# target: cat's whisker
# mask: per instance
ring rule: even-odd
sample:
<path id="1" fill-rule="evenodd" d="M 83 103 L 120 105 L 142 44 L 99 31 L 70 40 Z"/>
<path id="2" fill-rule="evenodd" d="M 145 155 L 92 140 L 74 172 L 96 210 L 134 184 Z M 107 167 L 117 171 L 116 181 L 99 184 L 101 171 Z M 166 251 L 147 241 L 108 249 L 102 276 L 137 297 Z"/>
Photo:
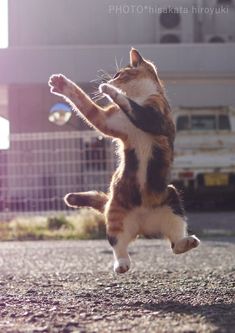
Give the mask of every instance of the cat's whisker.
<path id="1" fill-rule="evenodd" d="M 103 100 L 101 99 L 103 99 L 107 97 L 101 94 L 102 95 L 98 96 L 92 100 L 96 102 Z"/>
<path id="2" fill-rule="evenodd" d="M 92 100 L 95 102 L 97 102 L 105 98 L 106 98 L 103 94 L 103 92 L 102 94 L 99 90 L 92 93 L 93 97 L 92 95 Z"/>
<path id="3" fill-rule="evenodd" d="M 92 99 L 100 96 L 102 94 L 98 92 L 95 92 L 90 95 L 94 95 L 92 97 Z"/>
<path id="4" fill-rule="evenodd" d="M 115 59 L 116 71 L 119 72 L 120 70 L 120 69 L 118 65 L 117 57 L 115 55 Z"/>
<path id="5" fill-rule="evenodd" d="M 100 95 L 93 96 L 92 99 L 94 101 L 100 100 L 100 99 L 104 97 L 104 96 L 100 94 Z"/>
<path id="6" fill-rule="evenodd" d="M 112 77 L 109 73 L 102 69 L 101 68 L 98 72 L 98 74 L 102 76 L 103 78 L 107 79 L 107 81 L 111 79 L 112 79 Z"/>
<path id="7" fill-rule="evenodd" d="M 99 89 L 97 91 L 97 87 L 95 91 L 90 94 L 95 95 L 100 95 L 101 93 Z"/>
<path id="8" fill-rule="evenodd" d="M 93 83 L 91 82 L 100 83 L 104 83 L 108 81 L 104 79 L 104 77 L 97 76 L 97 77 L 89 82 Z"/>
<path id="9" fill-rule="evenodd" d="M 119 64 L 119 69 L 121 69 L 122 68 L 123 58 L 124 57 L 122 57 Z"/>
<path id="10" fill-rule="evenodd" d="M 105 83 L 111 79 L 112 78 L 110 74 L 106 72 L 102 69 L 98 70 L 97 73 L 96 78 L 91 80 L 90 82 L 93 83 L 93 82 L 98 84 Z"/>
<path id="11" fill-rule="evenodd" d="M 96 82 L 100 81 L 100 78 L 97 78 L 90 80 L 90 83 Z"/>

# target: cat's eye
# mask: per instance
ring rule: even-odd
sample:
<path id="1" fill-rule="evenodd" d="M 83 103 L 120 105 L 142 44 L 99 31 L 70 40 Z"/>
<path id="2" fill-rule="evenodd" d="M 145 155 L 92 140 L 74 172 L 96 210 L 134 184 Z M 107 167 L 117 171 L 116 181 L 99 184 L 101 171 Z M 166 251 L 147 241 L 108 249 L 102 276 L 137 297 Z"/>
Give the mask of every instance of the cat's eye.
<path id="1" fill-rule="evenodd" d="M 116 73 L 113 78 L 114 79 L 118 78 L 121 73 L 120 71 Z"/>

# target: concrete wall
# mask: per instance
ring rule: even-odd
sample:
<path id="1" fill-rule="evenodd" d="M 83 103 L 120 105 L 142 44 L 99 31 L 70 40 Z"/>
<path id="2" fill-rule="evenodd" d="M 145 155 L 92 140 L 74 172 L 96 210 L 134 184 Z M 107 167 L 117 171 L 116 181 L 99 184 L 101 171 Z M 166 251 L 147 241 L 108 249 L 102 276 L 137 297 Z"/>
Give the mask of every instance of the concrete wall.
<path id="1" fill-rule="evenodd" d="M 10 45 L 14 46 L 31 45 L 82 45 L 102 44 L 153 43 L 157 41 L 158 37 L 156 20 L 158 15 L 152 14 L 147 10 L 143 10 L 145 6 L 154 9 L 157 3 L 162 6 L 172 3 L 172 0 L 165 1 L 141 0 L 138 3 L 134 0 L 125 1 L 121 0 L 116 1 L 112 0 L 34 0 L 10 0 Z M 190 5 L 194 0 L 178 0 L 178 4 Z M 191 35 L 191 41 L 193 41 L 193 35 Z"/>
<path id="2" fill-rule="evenodd" d="M 10 22 L 9 41 L 11 46 L 34 45 L 57 45 L 62 44 L 66 45 L 83 44 L 92 44 L 95 40 L 97 44 L 111 42 L 116 43 L 116 32 L 114 29 L 113 18 L 109 13 L 108 9 L 109 1 L 105 0 L 99 1 L 98 7 L 96 0 L 36 0 L 10 0 L 9 4 Z"/>
<path id="3" fill-rule="evenodd" d="M 66 46 L 44 47 L 31 47 L 11 48 L 0 51 L 0 83 L 46 83 L 49 76 L 53 73 L 63 73 L 78 82 L 88 82 L 96 77 L 98 69 L 102 69 L 110 73 L 116 72 L 115 57 L 118 63 L 122 60 L 123 65 L 129 63 L 129 52 L 131 45 L 109 45 L 106 46 Z M 151 44 L 147 45 L 137 44 L 131 44 L 137 47 L 144 57 L 152 60 L 157 66 L 161 74 L 165 77 L 174 77 L 182 78 L 190 76 L 190 78 L 197 77 L 235 77 L 235 43 L 227 44 L 195 44 L 167 45 Z"/>
<path id="4" fill-rule="evenodd" d="M 212 34 L 220 34 L 228 35 L 231 41 L 235 41 L 235 27 L 233 23 L 235 15 L 235 9 L 233 5 L 229 6 L 229 10 L 217 11 L 213 11 L 210 9 L 219 9 L 221 5 L 218 5 L 217 0 L 144 0 L 128 0 L 17 0 L 9 0 L 10 26 L 9 37 L 11 46 L 42 45 L 70 45 L 115 44 L 142 43 L 147 44 L 160 42 L 162 34 L 170 32 L 170 29 L 165 29 L 159 22 L 161 11 L 168 6 L 175 8 L 180 12 L 181 21 L 175 32 L 172 28 L 171 33 L 179 34 L 181 41 L 186 42 L 203 41 L 205 36 Z M 198 33 L 201 32 L 202 36 Z"/>
<path id="5" fill-rule="evenodd" d="M 62 100 L 50 93 L 47 85 L 43 84 L 14 84 L 9 86 L 9 115 L 11 126 L 11 133 L 30 133 L 59 131 L 68 131 L 78 129 L 87 129 L 88 127 L 79 119 L 75 113 L 73 115 L 68 124 L 61 126 L 56 125 L 48 121 L 49 109 L 57 102 Z M 87 90 L 86 86 L 83 87 Z"/>
<path id="6" fill-rule="evenodd" d="M 71 129 L 67 125 L 60 128 L 48 122 L 48 113 L 52 105 L 61 99 L 50 94 L 47 84 L 48 77 L 53 73 L 61 72 L 80 84 L 88 91 L 95 91 L 95 84 L 84 83 L 96 78 L 97 70 L 101 68 L 113 74 L 115 66 L 115 55 L 118 59 L 124 58 L 123 63 L 128 63 L 129 47 L 125 46 L 106 47 L 61 47 L 35 48 L 13 48 L 6 50 L 4 56 L 0 52 L 0 78 L 9 83 L 9 115 L 11 122 L 11 131 L 19 133 L 62 130 L 63 131 Z M 235 105 L 235 69 L 234 65 L 235 53 L 235 44 L 217 45 L 199 44 L 201 45 L 171 45 L 167 46 L 159 45 L 137 46 L 146 57 L 152 59 L 158 65 L 160 77 L 165 81 L 167 93 L 173 106 L 206 106 Z M 72 121 L 74 127 L 87 128 L 75 115 Z"/>
<path id="7" fill-rule="evenodd" d="M 60 98 L 50 95 L 47 83 L 49 76 L 53 73 L 61 72 L 80 84 L 85 84 L 87 90 L 91 89 L 88 83 L 96 77 L 98 69 L 102 69 L 112 74 L 115 70 L 115 58 L 124 65 L 129 62 L 129 51 L 131 46 L 137 47 L 145 57 L 151 59 L 158 67 L 160 76 L 166 83 L 167 92 L 173 106 L 204 106 L 235 105 L 235 43 L 216 44 L 200 43 L 191 44 L 194 40 L 205 41 L 207 34 L 220 33 L 232 37 L 227 39 L 232 41 L 235 34 L 235 25 L 231 23 L 235 16 L 235 5 L 230 6 L 226 14 L 194 14 L 190 13 L 181 15 L 181 22 L 177 31 L 171 30 L 183 35 L 184 44 L 158 44 L 161 34 L 166 32 L 159 25 L 159 14 L 150 14 L 150 10 L 170 4 L 176 6 L 176 0 L 140 0 L 139 6 L 147 6 L 147 11 L 138 15 L 135 1 L 111 0 L 9 0 L 9 28 L 10 48 L 0 50 L 0 84 L 9 85 L 9 114 L 12 132 L 18 132 L 68 130 L 68 127 L 59 128 L 49 123 L 47 119 L 49 108 Z M 217 1 L 177 0 L 177 7 L 188 8 L 198 5 L 202 8 L 218 8 Z M 72 120 L 76 126 L 83 127 L 76 117 Z M 130 12 L 134 6 L 134 13 Z M 129 8 L 129 13 L 124 12 Z"/>
<path id="8" fill-rule="evenodd" d="M 176 107 L 180 106 L 189 107 L 197 107 L 230 106 L 235 106 L 235 98 L 234 94 L 235 88 L 235 78 L 231 79 L 226 79 L 210 78 L 212 79 L 177 80 L 171 81 L 166 81 L 167 92 L 170 99 L 172 105 Z"/>

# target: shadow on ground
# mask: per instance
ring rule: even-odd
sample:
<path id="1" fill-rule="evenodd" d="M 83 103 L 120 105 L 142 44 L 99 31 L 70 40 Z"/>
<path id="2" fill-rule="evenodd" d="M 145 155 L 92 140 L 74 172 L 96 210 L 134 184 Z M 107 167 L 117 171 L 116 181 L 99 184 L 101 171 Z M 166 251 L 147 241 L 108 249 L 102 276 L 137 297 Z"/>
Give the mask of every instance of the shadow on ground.
<path id="1" fill-rule="evenodd" d="M 214 332 L 218 333 L 225 332 L 234 332 L 235 318 L 235 303 L 227 304 L 219 303 L 207 305 L 192 305 L 178 302 L 170 301 L 157 303 L 153 302 L 144 303 L 138 302 L 138 304 L 134 303 L 128 305 L 132 311 L 140 307 L 140 308 L 156 312 L 157 310 L 161 313 L 176 313 L 182 315 L 199 315 L 205 318 L 207 322 L 209 322 L 217 327 Z"/>

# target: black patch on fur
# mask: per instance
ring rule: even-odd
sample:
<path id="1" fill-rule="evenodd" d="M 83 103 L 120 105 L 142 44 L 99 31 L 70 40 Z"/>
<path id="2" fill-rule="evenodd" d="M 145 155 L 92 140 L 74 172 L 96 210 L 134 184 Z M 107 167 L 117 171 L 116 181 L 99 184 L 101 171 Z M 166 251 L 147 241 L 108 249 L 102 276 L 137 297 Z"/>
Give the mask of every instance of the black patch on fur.
<path id="1" fill-rule="evenodd" d="M 123 186 L 127 188 L 123 188 L 124 192 L 127 195 L 129 204 L 132 206 L 140 206 L 142 201 L 141 196 L 137 182 L 136 175 L 136 173 L 138 169 L 139 163 L 134 149 L 130 149 L 132 150 L 125 150 L 125 163 L 124 176 L 127 177 L 126 180 L 126 185 Z"/>
<path id="2" fill-rule="evenodd" d="M 138 169 L 139 163 L 134 149 L 127 149 L 124 151 L 125 159 L 125 165 L 123 175 L 121 179 L 117 182 L 116 187 L 116 191 L 117 195 L 116 198 L 121 207 L 128 209 L 141 205 L 142 201 L 141 195 L 137 181 L 136 174 Z"/>
<path id="3" fill-rule="evenodd" d="M 134 149 L 127 149 L 124 151 L 125 157 L 125 165 L 124 174 L 125 176 L 129 176 L 135 174 L 137 172 L 139 163 Z"/>
<path id="4" fill-rule="evenodd" d="M 167 133 L 165 123 L 165 118 L 163 114 L 158 110 L 150 106 L 145 107 L 141 106 L 135 102 L 130 99 L 128 99 L 132 109 L 132 113 L 131 114 L 125 110 L 123 110 L 132 123 L 138 128 L 144 131 L 145 132 L 150 133 L 156 135 L 167 135 Z"/>
<path id="5" fill-rule="evenodd" d="M 168 191 L 168 196 L 165 203 L 172 209 L 173 213 L 182 217 L 186 216 L 185 215 L 185 212 L 183 204 L 183 202 L 178 191 L 174 188 L 170 186 L 169 185 L 167 189 Z"/>
<path id="6" fill-rule="evenodd" d="M 153 150 L 152 154 L 152 158 L 149 160 L 147 168 L 147 185 L 149 190 L 157 193 L 161 193 L 162 192 L 166 189 L 167 183 L 168 170 L 169 166 L 166 162 L 165 157 L 165 153 L 163 149 L 159 147 L 154 147 Z"/>
<path id="7" fill-rule="evenodd" d="M 140 206 L 142 202 L 142 200 L 140 192 L 138 186 L 134 185 L 132 189 L 130 195 L 131 193 L 130 198 L 130 204 L 135 207 L 136 206 Z"/>
<path id="8" fill-rule="evenodd" d="M 116 237 L 115 236 L 111 236 L 107 235 L 107 239 L 110 245 L 113 247 L 117 244 L 118 241 Z"/>

